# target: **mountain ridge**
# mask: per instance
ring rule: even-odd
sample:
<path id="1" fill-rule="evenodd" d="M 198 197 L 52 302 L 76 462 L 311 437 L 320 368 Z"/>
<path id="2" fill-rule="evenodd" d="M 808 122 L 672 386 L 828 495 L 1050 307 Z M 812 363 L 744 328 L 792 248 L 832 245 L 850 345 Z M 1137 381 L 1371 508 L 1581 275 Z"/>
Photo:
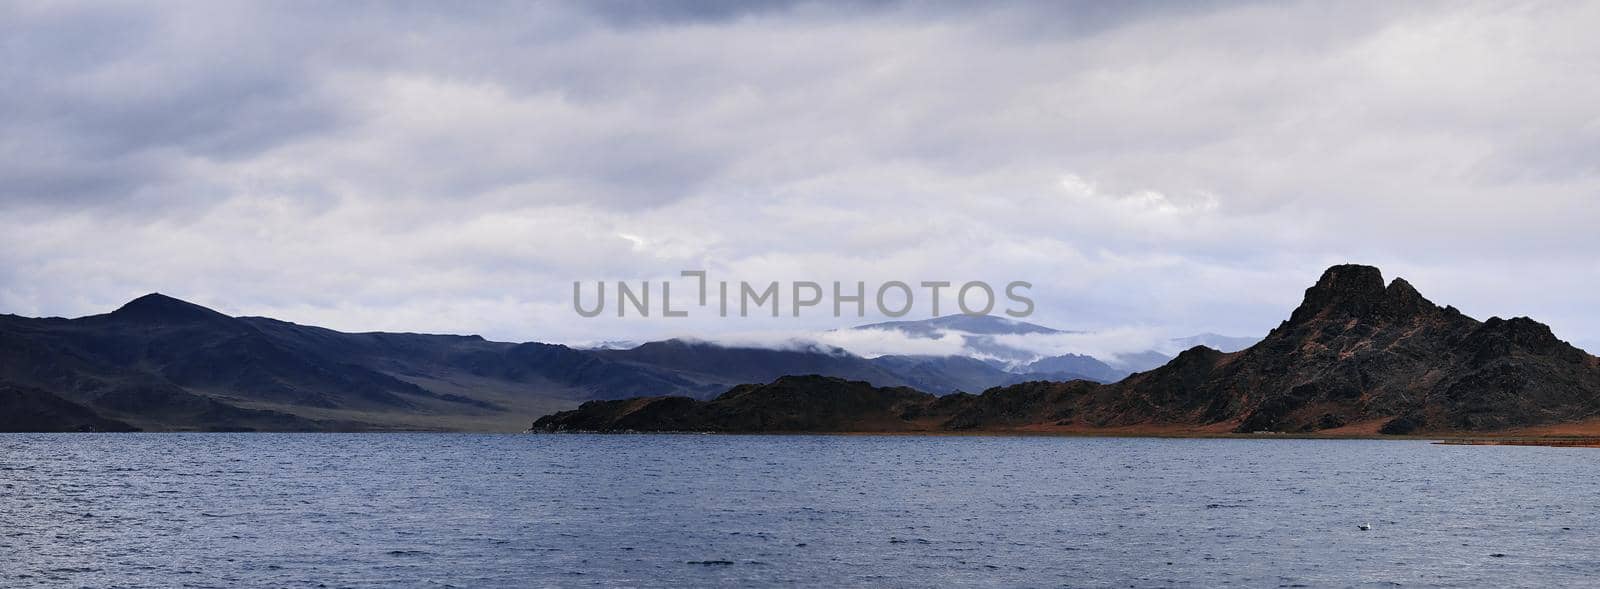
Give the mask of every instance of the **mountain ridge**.
<path id="1" fill-rule="evenodd" d="M 938 393 L 980 389 L 1016 381 L 1016 376 L 969 359 L 949 357 L 867 359 L 838 349 L 814 346 L 790 349 L 741 348 L 678 340 L 656 341 L 626 349 L 583 350 L 559 344 L 496 342 L 474 335 L 373 332 L 350 333 L 263 317 L 233 317 L 164 294 L 152 293 L 134 299 L 108 313 L 69 319 L 0 315 L 0 384 L 39 389 L 109 420 L 119 420 L 147 430 L 355 430 L 432 429 L 521 431 L 530 416 L 592 400 L 667 393 L 707 398 L 738 384 L 814 372 L 868 381 L 879 386 L 912 386 Z"/>

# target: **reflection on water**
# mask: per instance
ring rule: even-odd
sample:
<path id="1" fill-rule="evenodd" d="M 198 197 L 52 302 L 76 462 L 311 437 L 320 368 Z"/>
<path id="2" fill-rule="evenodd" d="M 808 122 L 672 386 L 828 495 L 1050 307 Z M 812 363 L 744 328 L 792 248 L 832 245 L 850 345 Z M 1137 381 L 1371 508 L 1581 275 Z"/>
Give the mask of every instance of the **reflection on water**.
<path id="1" fill-rule="evenodd" d="M 107 434 L 103 435 L 0 435 L 0 586 L 323 586 L 408 587 L 713 585 L 894 586 L 1521 586 L 1584 585 L 1600 576 L 1594 553 L 1599 527 L 1600 449 L 1435 446 L 1419 442 L 1366 441 L 794 436 L 545 436 L 406 434 Z"/>

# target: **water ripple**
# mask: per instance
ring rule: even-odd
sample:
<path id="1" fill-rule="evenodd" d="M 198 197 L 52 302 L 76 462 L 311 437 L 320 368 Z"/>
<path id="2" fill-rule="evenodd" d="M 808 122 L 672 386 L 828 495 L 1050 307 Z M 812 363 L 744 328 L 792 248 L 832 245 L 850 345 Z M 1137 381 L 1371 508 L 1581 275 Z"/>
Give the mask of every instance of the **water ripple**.
<path id="1" fill-rule="evenodd" d="M 1600 451 L 1558 448 L 1437 446 L 1410 442 L 1283 440 L 1185 440 L 811 436 L 515 436 L 417 434 L 104 434 L 0 436 L 0 586 L 228 587 L 817 586 L 1425 587 L 1586 585 L 1600 574 L 1591 553 L 1600 525 L 1591 492 L 1600 482 Z"/>

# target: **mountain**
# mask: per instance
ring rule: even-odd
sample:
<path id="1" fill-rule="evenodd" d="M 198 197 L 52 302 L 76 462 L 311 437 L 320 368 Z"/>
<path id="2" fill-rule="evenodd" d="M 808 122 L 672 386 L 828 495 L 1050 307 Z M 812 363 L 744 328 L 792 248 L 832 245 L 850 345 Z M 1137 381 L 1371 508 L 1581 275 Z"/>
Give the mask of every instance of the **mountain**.
<path id="1" fill-rule="evenodd" d="M 401 429 L 521 430 L 527 415 L 575 405 L 580 400 L 664 393 L 701 394 L 726 387 L 709 388 L 665 370 L 622 364 L 588 352 L 550 344 L 489 342 L 479 337 L 392 333 L 346 333 L 258 317 L 232 317 L 158 293 L 137 298 L 111 313 L 74 319 L 0 316 L 0 384 L 46 391 L 95 415 L 152 430 L 286 430 L 291 431 Z"/>
<path id="2" fill-rule="evenodd" d="M 1499 431 L 1588 420 L 1600 415 L 1600 359 L 1557 339 L 1546 326 L 1527 318 L 1475 320 L 1450 307 L 1438 307 L 1401 278 L 1385 284 L 1377 267 L 1345 265 L 1328 268 L 1288 318 L 1257 344 L 1232 353 L 1201 346 L 1186 350 L 1165 365 L 1110 385 L 1087 382 L 1030 382 L 990 389 L 979 395 L 909 398 L 899 391 L 823 379 L 777 382 L 715 399 L 716 411 L 686 403 L 687 418 L 665 424 L 627 410 L 633 404 L 589 405 L 543 418 L 534 424 L 538 430 L 675 430 L 697 423 L 711 431 L 770 431 L 814 424 L 821 431 L 880 431 L 850 429 L 876 423 L 882 432 L 938 430 L 1120 432 L 1310 432 L 1416 434 Z M 849 406 L 862 408 L 863 414 L 839 416 L 840 403 L 826 407 L 827 416 L 788 415 L 772 421 L 773 411 L 808 407 L 797 395 L 831 395 L 834 388 L 848 388 L 855 400 Z M 718 416 L 741 414 L 734 422 Z"/>
<path id="3" fill-rule="evenodd" d="M 937 338 L 950 331 L 973 335 L 1014 335 L 1074 333 L 995 315 L 976 315 L 956 314 L 941 316 L 924 320 L 891 321 L 862 325 L 852 328 L 858 330 L 885 330 L 898 331 L 912 337 L 927 338 Z"/>
<path id="4" fill-rule="evenodd" d="M 261 317 L 233 317 L 169 296 L 150 293 L 109 313 L 73 319 L 0 316 L 0 384 L 44 392 L 96 417 L 147 430 L 277 430 L 284 431 L 422 429 L 483 431 L 524 429 L 528 416 L 571 407 L 586 400 L 655 395 L 712 396 L 744 382 L 769 382 L 786 375 L 815 373 L 865 381 L 878 386 L 911 386 L 937 393 L 977 390 L 1017 382 L 1018 376 L 973 359 L 904 357 L 865 359 L 836 348 L 810 345 L 779 349 L 740 348 L 680 340 L 653 342 L 624 349 L 577 349 L 557 344 L 492 342 L 480 337 L 407 333 L 348 333 Z M 36 406 L 44 397 L 0 397 L 0 412 Z M 37 428 L 51 427 L 40 414 Z"/>
<path id="5" fill-rule="evenodd" d="M 870 359 L 872 363 L 895 375 L 909 386 L 920 390 L 937 394 L 978 391 L 1021 382 L 1044 379 L 1065 381 L 1082 379 L 1100 381 L 1100 377 L 1075 371 L 1068 367 L 1025 373 L 1009 372 L 996 367 L 991 363 L 963 356 L 922 356 L 888 355 Z M 830 372 L 828 376 L 841 376 Z"/>
<path id="6" fill-rule="evenodd" d="M 1082 375 L 1084 379 L 1100 382 L 1115 382 L 1130 375 L 1132 371 L 1115 368 L 1098 359 L 1087 355 L 1075 354 L 1064 355 L 1042 358 L 1027 364 L 1020 373 L 1041 375 L 1038 379 L 1044 379 L 1042 375 L 1052 373 L 1066 373 Z"/>
<path id="7" fill-rule="evenodd" d="M 857 326 L 854 330 L 876 330 L 897 332 L 907 337 L 920 339 L 961 338 L 962 346 L 961 356 L 985 361 L 1009 373 L 1034 375 L 1034 379 L 1068 375 L 1106 383 L 1118 381 L 1134 373 L 1156 368 L 1171 360 L 1176 352 L 1199 345 L 1205 345 L 1227 351 L 1236 351 L 1257 342 L 1258 338 L 1232 337 L 1209 333 L 1169 340 L 1150 350 L 1095 356 L 1077 353 L 1049 356 L 1039 353 L 1038 349 L 1052 347 L 1049 336 L 1075 335 L 1093 336 L 1088 332 L 1062 330 L 999 316 L 972 316 L 956 314 L 921 320 L 883 322 Z M 1026 342 L 1031 337 L 1039 338 L 1035 346 Z"/>
<path id="8" fill-rule="evenodd" d="M 1475 320 L 1453 308 L 1434 305 L 1402 278 L 1385 284 L 1377 267 L 1348 265 L 1332 267 L 1305 293 L 1304 302 L 1260 343 L 1231 355 L 1202 348 L 1191 350 L 1161 369 L 1119 382 L 1117 397 L 1144 414 L 1209 422 L 1238 421 L 1237 431 L 1312 431 L 1377 421 L 1385 434 L 1439 431 L 1484 431 L 1584 419 L 1600 413 L 1600 367 L 1596 358 L 1556 338 L 1547 327 L 1527 318 Z M 1129 418 L 1107 413 L 1108 420 Z"/>

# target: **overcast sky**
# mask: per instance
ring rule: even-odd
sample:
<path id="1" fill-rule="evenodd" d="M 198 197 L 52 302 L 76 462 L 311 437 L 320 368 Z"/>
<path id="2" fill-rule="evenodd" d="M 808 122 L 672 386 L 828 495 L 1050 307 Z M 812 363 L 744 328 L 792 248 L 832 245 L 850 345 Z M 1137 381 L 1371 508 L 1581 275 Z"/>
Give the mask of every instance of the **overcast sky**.
<path id="1" fill-rule="evenodd" d="M 109 311 L 132 297 L 156 290 L 236 314 L 262 315 L 343 329 L 478 333 L 494 339 L 574 342 L 838 327 L 855 319 L 580 319 L 570 306 L 573 280 L 657 280 L 702 267 L 716 280 L 1031 280 L 1038 324 L 1131 333 L 1260 335 L 1284 318 L 1326 265 L 1367 262 L 1476 317 L 1530 315 L 1594 351 L 1600 342 L 1600 2 L 1151 3 L 846 4 L 710 3 L 683 10 L 646 2 L 518 3 L 0 3 L 0 313 L 73 316 Z"/>

